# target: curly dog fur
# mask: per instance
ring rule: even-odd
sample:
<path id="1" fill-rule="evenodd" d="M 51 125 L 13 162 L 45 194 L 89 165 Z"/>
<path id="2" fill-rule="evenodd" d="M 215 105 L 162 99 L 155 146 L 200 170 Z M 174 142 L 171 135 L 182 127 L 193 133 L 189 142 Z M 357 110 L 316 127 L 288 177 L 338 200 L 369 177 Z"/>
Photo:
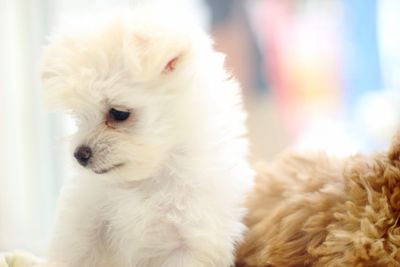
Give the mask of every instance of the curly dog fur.
<path id="1" fill-rule="evenodd" d="M 371 157 L 358 155 L 345 159 L 338 159 L 319 153 L 303 155 L 286 153 L 268 166 L 258 166 L 258 175 L 255 188 L 248 200 L 249 213 L 246 220 L 249 229 L 244 242 L 238 251 L 237 266 L 244 267 L 289 266 L 322 266 L 326 267 L 341 266 L 400 266 L 400 154 L 400 133 L 394 138 L 389 152 L 375 154 Z"/>

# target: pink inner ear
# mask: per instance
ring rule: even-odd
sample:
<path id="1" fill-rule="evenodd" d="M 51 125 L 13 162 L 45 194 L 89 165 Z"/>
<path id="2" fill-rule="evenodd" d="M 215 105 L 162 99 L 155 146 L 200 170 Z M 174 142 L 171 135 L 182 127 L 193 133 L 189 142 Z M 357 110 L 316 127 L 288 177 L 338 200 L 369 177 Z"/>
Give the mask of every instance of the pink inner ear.
<path id="1" fill-rule="evenodd" d="M 165 66 L 163 72 L 165 73 L 169 73 L 173 71 L 173 69 L 174 71 L 178 60 L 178 57 L 175 57 L 169 61 Z"/>

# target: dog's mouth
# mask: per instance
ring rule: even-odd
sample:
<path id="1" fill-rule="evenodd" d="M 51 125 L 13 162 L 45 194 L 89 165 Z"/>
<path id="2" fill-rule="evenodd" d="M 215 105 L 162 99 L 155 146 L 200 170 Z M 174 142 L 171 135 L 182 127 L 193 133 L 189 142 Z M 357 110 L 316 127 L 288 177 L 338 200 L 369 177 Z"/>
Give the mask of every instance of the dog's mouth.
<path id="1" fill-rule="evenodd" d="M 125 163 L 121 163 L 113 165 L 112 166 L 108 168 L 98 169 L 91 169 L 97 174 L 104 174 L 119 168 L 123 166 L 124 164 Z"/>

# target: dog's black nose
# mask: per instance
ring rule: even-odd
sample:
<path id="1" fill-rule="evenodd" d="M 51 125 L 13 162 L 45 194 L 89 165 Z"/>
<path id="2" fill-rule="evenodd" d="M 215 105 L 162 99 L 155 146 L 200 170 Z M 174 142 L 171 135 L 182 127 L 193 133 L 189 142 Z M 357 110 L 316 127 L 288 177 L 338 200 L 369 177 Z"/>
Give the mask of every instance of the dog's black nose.
<path id="1" fill-rule="evenodd" d="M 74 156 L 77 160 L 82 166 L 87 166 L 88 162 L 92 155 L 92 151 L 90 147 L 82 145 L 77 148 L 74 153 Z"/>

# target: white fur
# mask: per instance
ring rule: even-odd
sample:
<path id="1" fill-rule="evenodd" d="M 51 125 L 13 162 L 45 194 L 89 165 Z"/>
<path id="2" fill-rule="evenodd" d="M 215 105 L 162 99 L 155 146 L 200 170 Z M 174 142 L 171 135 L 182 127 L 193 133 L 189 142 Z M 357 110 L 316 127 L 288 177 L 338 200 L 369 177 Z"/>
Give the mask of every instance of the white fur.
<path id="1" fill-rule="evenodd" d="M 229 78 L 223 67 L 223 56 L 213 51 L 211 41 L 199 30 L 163 19 L 145 9 L 112 16 L 87 30 L 81 25 L 79 31 L 54 37 L 46 50 L 43 63 L 42 77 L 48 104 L 58 109 L 69 110 L 76 119 L 79 130 L 74 139 L 74 147 L 84 144 L 94 149 L 93 162 L 86 168 L 77 165 L 78 174 L 64 188 L 59 204 L 57 223 L 46 266 L 61 265 L 71 267 L 137 267 L 142 266 L 189 267 L 205 266 L 226 267 L 233 265 L 235 244 L 240 241 L 245 228 L 241 222 L 244 213 L 243 200 L 252 180 L 252 172 L 247 162 L 247 141 L 242 137 L 245 133 L 245 115 L 241 108 L 240 90 L 236 82 Z M 107 127 L 104 122 L 107 112 L 112 107 L 134 110 L 129 121 Z M 171 71 L 163 70 L 168 62 L 178 56 L 176 68 Z M 120 163 L 125 164 L 104 174 L 93 173 Z"/>

